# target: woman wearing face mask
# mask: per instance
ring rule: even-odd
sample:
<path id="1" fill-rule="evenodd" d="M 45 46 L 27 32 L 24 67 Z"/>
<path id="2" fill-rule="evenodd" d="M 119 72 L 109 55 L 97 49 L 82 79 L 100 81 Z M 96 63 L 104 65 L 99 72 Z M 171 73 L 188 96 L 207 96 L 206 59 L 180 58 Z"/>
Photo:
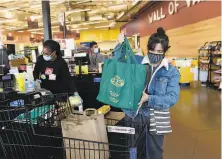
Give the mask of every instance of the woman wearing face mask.
<path id="1" fill-rule="evenodd" d="M 44 42 L 43 47 L 43 54 L 39 57 L 37 61 L 33 72 L 34 78 L 35 80 L 40 82 L 41 86 L 41 88 L 44 88 L 48 90 L 54 94 L 61 93 L 73 93 L 77 95 L 77 91 L 76 86 L 74 82 L 71 77 L 67 64 L 63 58 L 62 58 L 60 50 L 60 44 L 57 42 L 53 40 L 48 40 Z"/>
<path id="2" fill-rule="evenodd" d="M 151 113 L 151 109 L 155 111 L 155 113 L 159 113 L 169 116 L 169 108 L 176 104 L 176 103 L 179 98 L 179 90 L 180 92 L 179 81 L 180 75 L 177 69 L 169 63 L 165 57 L 165 54 L 169 48 L 169 41 L 168 37 L 165 32 L 162 28 L 158 28 L 157 33 L 152 34 L 148 41 L 147 47 L 149 51 L 147 56 L 144 57 L 142 64 L 148 65 L 149 69 L 147 74 L 147 84 L 144 91 L 141 99 L 138 105 L 139 109 L 136 111 L 128 110 L 124 110 L 126 115 L 125 120 L 129 121 L 138 122 L 149 126 L 149 130 L 147 143 L 148 147 L 148 153 L 147 155 L 148 159 L 163 159 L 163 151 L 162 147 L 164 142 L 164 135 L 171 132 L 171 129 L 169 128 L 170 122 L 169 118 L 167 117 L 168 122 L 164 122 L 165 118 L 155 118 L 155 122 L 156 130 L 152 129 L 152 124 L 150 125 L 151 120 L 151 116 L 154 116 L 154 112 Z M 158 127 L 164 128 L 164 131 L 162 128 L 161 132 L 156 133 Z M 159 124 L 168 124 L 165 126 L 159 126 Z"/>
<path id="3" fill-rule="evenodd" d="M 98 64 L 104 62 L 104 56 L 100 54 L 100 52 L 98 51 L 100 51 L 96 42 L 92 42 L 90 45 L 89 56 L 90 61 L 89 70 L 90 72 L 94 71 L 92 72 L 98 72 L 99 68 L 98 70 L 99 67 Z"/>

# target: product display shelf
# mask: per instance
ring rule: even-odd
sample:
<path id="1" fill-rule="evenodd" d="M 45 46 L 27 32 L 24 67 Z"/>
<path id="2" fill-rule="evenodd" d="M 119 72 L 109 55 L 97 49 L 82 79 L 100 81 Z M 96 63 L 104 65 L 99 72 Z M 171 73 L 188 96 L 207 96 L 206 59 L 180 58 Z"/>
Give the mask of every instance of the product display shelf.
<path id="1" fill-rule="evenodd" d="M 199 51 L 199 70 L 206 71 L 208 71 L 208 75 L 206 84 L 207 84 L 208 87 L 217 89 L 221 89 L 221 67 L 222 63 L 221 59 L 222 55 L 221 46 L 221 41 L 212 41 L 214 42 L 206 43 Z M 205 64 L 205 67 L 202 66 Z"/>
<path id="2" fill-rule="evenodd" d="M 67 63 L 69 70 L 69 71 L 71 75 L 71 76 L 75 76 L 76 72 L 75 74 L 75 67 L 76 65 L 74 57 L 73 56 L 71 57 L 63 57 L 64 59 Z"/>
<path id="3" fill-rule="evenodd" d="M 209 73 L 205 73 L 203 72 L 208 72 L 209 70 L 210 57 L 210 53 L 208 49 L 205 49 L 206 42 L 204 46 L 205 47 L 203 47 L 199 49 L 198 64 L 198 80 L 201 81 L 202 84 L 208 84 L 209 80 L 208 82 L 207 77 L 203 78 L 205 77 L 201 77 L 207 75 Z M 200 74 L 202 73 L 203 75 Z"/>

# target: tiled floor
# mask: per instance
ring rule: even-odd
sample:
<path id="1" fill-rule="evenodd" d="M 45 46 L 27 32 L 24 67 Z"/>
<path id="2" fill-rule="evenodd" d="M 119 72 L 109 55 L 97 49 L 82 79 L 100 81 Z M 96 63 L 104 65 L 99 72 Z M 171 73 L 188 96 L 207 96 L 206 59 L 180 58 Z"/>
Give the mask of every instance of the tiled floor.
<path id="1" fill-rule="evenodd" d="M 180 99 L 178 103 L 171 109 L 173 133 L 171 135 L 167 135 L 165 139 L 164 150 L 164 159 L 221 159 L 221 146 L 220 148 L 221 140 L 221 133 L 220 129 L 221 125 L 221 95 L 220 91 L 204 88 L 198 89 L 194 89 L 188 88 L 186 89 L 181 89 Z"/>

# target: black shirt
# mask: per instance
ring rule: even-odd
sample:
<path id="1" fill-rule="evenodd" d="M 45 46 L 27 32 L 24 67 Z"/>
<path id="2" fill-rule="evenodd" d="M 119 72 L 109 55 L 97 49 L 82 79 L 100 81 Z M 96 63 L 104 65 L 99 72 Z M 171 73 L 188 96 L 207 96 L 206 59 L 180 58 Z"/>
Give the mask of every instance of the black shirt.
<path id="1" fill-rule="evenodd" d="M 62 57 L 58 56 L 56 60 L 52 61 L 45 61 L 43 58 L 43 56 L 40 56 L 37 61 L 34 70 L 33 74 L 35 80 L 39 79 L 42 81 L 41 86 L 41 87 L 46 89 L 50 91 L 54 94 L 59 93 L 72 93 L 76 92 L 76 86 L 74 80 L 75 79 L 72 79 L 69 71 L 68 66 L 66 62 Z"/>

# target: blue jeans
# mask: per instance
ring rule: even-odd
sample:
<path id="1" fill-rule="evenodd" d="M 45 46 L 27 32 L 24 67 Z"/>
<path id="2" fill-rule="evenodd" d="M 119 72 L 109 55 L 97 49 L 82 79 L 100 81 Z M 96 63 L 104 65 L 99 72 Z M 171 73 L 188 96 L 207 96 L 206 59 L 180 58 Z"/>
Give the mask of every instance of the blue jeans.
<path id="1" fill-rule="evenodd" d="M 164 135 L 151 135 L 149 132 L 148 135 L 147 144 L 148 148 L 148 152 L 146 152 L 146 159 L 163 159 L 163 148 L 162 148 L 164 140 Z M 147 125 L 149 130 L 149 122 L 150 124 L 149 117 L 147 116 L 145 116 L 141 114 L 138 114 L 135 118 L 131 118 L 127 116 L 125 116 L 124 120 L 128 122 L 134 122 Z"/>

